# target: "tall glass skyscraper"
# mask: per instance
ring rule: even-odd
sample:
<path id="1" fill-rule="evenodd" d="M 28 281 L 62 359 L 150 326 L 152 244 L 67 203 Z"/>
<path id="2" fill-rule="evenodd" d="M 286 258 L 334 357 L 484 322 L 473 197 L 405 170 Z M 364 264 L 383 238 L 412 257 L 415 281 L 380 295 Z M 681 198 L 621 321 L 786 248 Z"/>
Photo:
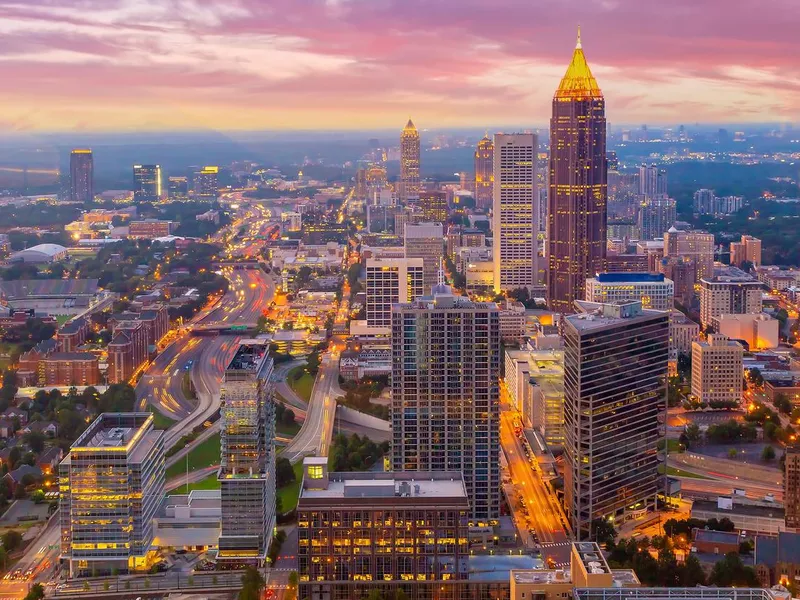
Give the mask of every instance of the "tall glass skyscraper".
<path id="1" fill-rule="evenodd" d="M 70 200 L 76 202 L 91 202 L 94 196 L 93 177 L 93 155 L 91 149 L 75 149 L 71 151 L 70 160 Z"/>
<path id="2" fill-rule="evenodd" d="M 475 182 L 475 195 L 476 205 L 480 208 L 488 210 L 492 205 L 494 182 L 494 144 L 487 134 L 478 143 L 474 158 Z"/>
<path id="3" fill-rule="evenodd" d="M 416 198 L 420 191 L 420 137 L 417 129 L 410 118 L 407 124 L 401 133 L 400 146 L 400 161 L 399 200 L 404 203 L 410 198 Z"/>
<path id="4" fill-rule="evenodd" d="M 636 517 L 655 506 L 657 495 L 665 490 L 665 475 L 658 473 L 665 456 L 659 454 L 658 443 L 664 438 L 667 403 L 666 381 L 669 352 L 669 312 L 642 309 L 641 302 L 596 303 L 577 302 L 583 312 L 564 319 L 564 395 L 565 459 L 564 486 L 566 511 L 578 540 L 590 539 L 593 519 L 608 519 L 619 522 Z"/>
<path id="5" fill-rule="evenodd" d="M 548 233 L 547 237 L 549 266 L 547 284 L 548 303 L 551 310 L 566 313 L 575 313 L 574 301 L 583 299 L 586 279 L 606 270 L 607 186 L 606 130 L 605 103 L 601 90 L 590 70 L 583 52 L 579 34 L 572 60 L 554 96 L 550 132 L 549 194 L 548 203 Z"/>
<path id="6" fill-rule="evenodd" d="M 137 200 L 150 202 L 157 201 L 162 196 L 162 177 L 160 165 L 134 165 L 133 172 L 134 198 Z"/>

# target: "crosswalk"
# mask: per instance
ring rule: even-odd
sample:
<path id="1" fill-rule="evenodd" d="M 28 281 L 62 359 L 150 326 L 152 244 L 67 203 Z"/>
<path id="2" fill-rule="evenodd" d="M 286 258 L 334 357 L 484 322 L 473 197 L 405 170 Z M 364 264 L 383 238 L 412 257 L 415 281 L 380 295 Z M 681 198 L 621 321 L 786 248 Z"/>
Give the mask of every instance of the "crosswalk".
<path id="1" fill-rule="evenodd" d="M 566 547 L 571 545 L 571 542 L 567 541 L 563 542 L 549 542 L 541 543 L 540 546 L 544 548 L 557 547 Z"/>

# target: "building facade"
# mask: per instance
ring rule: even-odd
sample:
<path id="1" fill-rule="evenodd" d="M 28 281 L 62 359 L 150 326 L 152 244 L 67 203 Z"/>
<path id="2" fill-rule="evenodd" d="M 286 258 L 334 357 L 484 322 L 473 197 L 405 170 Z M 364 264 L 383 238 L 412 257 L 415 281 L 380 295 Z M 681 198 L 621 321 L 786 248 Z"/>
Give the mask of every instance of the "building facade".
<path id="1" fill-rule="evenodd" d="M 549 309 L 561 313 L 574 313 L 574 301 L 584 299 L 586 279 L 606 270 L 607 188 L 606 125 L 604 97 L 586 61 L 579 36 L 572 60 L 554 96 L 550 129 L 550 149 L 547 241 L 548 251 L 547 295 Z"/>
<path id="2" fill-rule="evenodd" d="M 398 303 L 408 303 L 425 294 L 424 283 L 424 262 L 423 258 L 397 259 L 377 259 L 369 258 L 366 263 L 366 315 L 367 325 L 371 327 L 391 327 L 391 315 L 392 305 Z"/>
<path id="3" fill-rule="evenodd" d="M 499 516 L 500 498 L 499 446 L 499 384 L 500 356 L 499 311 L 496 304 L 471 302 L 467 298 L 453 295 L 446 286 L 438 286 L 437 294 L 418 299 L 411 303 L 394 305 L 392 312 L 392 461 L 394 471 L 461 471 L 471 503 L 471 516 L 475 519 L 491 519 Z"/>
<path id="4" fill-rule="evenodd" d="M 99 369 L 99 362 L 97 356 L 89 352 L 55 352 L 40 362 L 40 384 L 47 386 L 86 386 L 103 384 Z"/>
<path id="5" fill-rule="evenodd" d="M 697 266 L 697 278 L 713 277 L 714 255 L 714 235 L 705 231 L 683 230 L 679 229 L 673 225 L 664 235 L 663 258 L 674 257 L 684 259 L 693 259 Z"/>
<path id="6" fill-rule="evenodd" d="M 71 576 L 89 576 L 147 570 L 155 558 L 153 544 L 153 520 L 164 496 L 165 461 L 164 452 L 164 432 L 153 430 L 154 415 L 146 413 L 105 413 L 99 416 L 72 445 L 69 455 L 59 465 L 61 557 L 68 561 Z"/>
<path id="7" fill-rule="evenodd" d="M 189 194 L 189 182 L 188 177 L 182 176 L 172 176 L 168 178 L 168 194 L 170 199 L 175 200 L 184 200 L 188 198 Z"/>
<path id="8" fill-rule="evenodd" d="M 219 194 L 219 166 L 206 166 L 202 169 L 194 173 L 194 197 L 199 200 L 206 201 L 213 201 L 217 199 Z"/>
<path id="9" fill-rule="evenodd" d="M 665 278 L 663 274 L 647 273 L 602 273 L 586 281 L 586 300 L 591 302 L 604 303 L 611 303 L 625 301 L 640 301 L 644 309 L 651 309 L 665 311 L 673 309 L 674 282 Z"/>
<path id="10" fill-rule="evenodd" d="M 426 190 L 419 193 L 418 207 L 421 209 L 423 220 L 427 222 L 440 223 L 444 225 L 447 221 L 448 209 L 447 193 L 440 191 L 436 191 Z"/>
<path id="11" fill-rule="evenodd" d="M 582 312 L 565 318 L 564 382 L 565 465 L 564 484 L 566 511 L 578 540 L 589 539 L 592 520 L 599 518 L 613 518 L 619 522 L 638 516 L 655 505 L 657 495 L 665 491 L 666 477 L 658 472 L 664 458 L 658 451 L 658 443 L 664 439 L 667 402 L 666 384 L 669 347 L 668 313 L 642 309 L 640 302 L 609 304 L 579 302 Z"/>
<path id="12" fill-rule="evenodd" d="M 495 292 L 523 288 L 531 289 L 540 285 L 544 281 L 540 276 L 540 265 L 536 225 L 539 202 L 536 161 L 538 142 L 536 134 L 496 134 L 494 138 L 493 246 L 495 266 Z"/>
<path id="13" fill-rule="evenodd" d="M 420 223 L 416 224 L 406 224 L 405 229 L 404 242 L 406 259 L 423 259 L 423 285 L 425 294 L 429 294 L 431 289 L 438 282 L 438 275 L 444 255 L 444 232 L 442 223 Z"/>
<path id="14" fill-rule="evenodd" d="M 762 297 L 763 291 L 763 284 L 734 266 L 715 270 L 714 275 L 700 280 L 700 310 L 701 322 L 704 327 L 717 327 L 716 319 L 723 314 L 757 314 L 762 312 L 763 304 Z"/>
<path id="15" fill-rule="evenodd" d="M 494 145 L 488 134 L 478 142 L 474 158 L 475 182 L 475 194 L 476 206 L 481 209 L 487 210 L 492 206 L 494 189 Z"/>
<path id="16" fill-rule="evenodd" d="M 762 243 L 760 239 L 747 235 L 742 235 L 740 242 L 731 242 L 730 247 L 730 264 L 737 267 L 741 268 L 745 262 L 749 262 L 753 267 L 757 268 L 762 265 Z"/>
<path id="17" fill-rule="evenodd" d="M 654 240 L 662 237 L 675 222 L 677 218 L 677 206 L 675 200 L 665 195 L 650 197 L 644 197 L 639 208 L 639 216 L 638 223 L 641 240 Z"/>
<path id="18" fill-rule="evenodd" d="M 800 533 L 800 448 L 793 446 L 788 446 L 785 453 L 784 478 L 784 494 L 785 522 L 786 530 L 791 532 Z"/>
<path id="19" fill-rule="evenodd" d="M 421 189 L 420 168 L 420 139 L 419 132 L 410 118 L 401 134 L 400 143 L 400 167 L 399 192 L 398 196 L 401 203 L 405 203 L 411 198 L 417 197 Z"/>
<path id="20" fill-rule="evenodd" d="M 133 183 L 134 199 L 138 201 L 150 202 L 154 202 L 160 199 L 162 195 L 162 174 L 160 165 L 134 165 L 133 170 Z"/>
<path id="21" fill-rule="evenodd" d="M 268 342 L 256 340 L 244 340 L 240 345 L 224 372 L 220 395 L 220 410 L 222 422 L 220 467 L 218 473 L 221 490 L 221 503 L 222 515 L 219 542 L 218 560 L 235 564 L 250 563 L 262 564 L 268 552 L 276 522 L 275 438 L 275 411 L 270 382 L 273 366 Z"/>
<path id="22" fill-rule="evenodd" d="M 743 365 L 743 349 L 741 345 L 720 334 L 713 334 L 708 336 L 707 341 L 695 341 L 692 345 L 692 374 L 691 389 L 692 395 L 702 402 L 722 401 L 739 402 L 742 397 Z"/>
<path id="23" fill-rule="evenodd" d="M 75 149 L 71 151 L 70 160 L 70 200 L 74 202 L 81 202 L 88 203 L 93 201 L 94 197 L 93 164 L 93 152 L 89 149 Z"/>

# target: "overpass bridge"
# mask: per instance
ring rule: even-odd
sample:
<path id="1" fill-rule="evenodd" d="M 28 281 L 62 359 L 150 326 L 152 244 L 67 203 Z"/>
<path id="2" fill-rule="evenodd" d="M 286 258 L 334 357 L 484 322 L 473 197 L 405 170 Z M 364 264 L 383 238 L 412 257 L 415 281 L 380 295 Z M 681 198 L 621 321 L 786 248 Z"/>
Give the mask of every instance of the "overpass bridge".
<path id="1" fill-rule="evenodd" d="M 192 326 L 190 330 L 191 334 L 197 336 L 237 335 L 254 335 L 257 331 L 257 323 L 238 323 L 234 325 L 226 323 L 209 323 L 207 324 L 197 324 Z"/>

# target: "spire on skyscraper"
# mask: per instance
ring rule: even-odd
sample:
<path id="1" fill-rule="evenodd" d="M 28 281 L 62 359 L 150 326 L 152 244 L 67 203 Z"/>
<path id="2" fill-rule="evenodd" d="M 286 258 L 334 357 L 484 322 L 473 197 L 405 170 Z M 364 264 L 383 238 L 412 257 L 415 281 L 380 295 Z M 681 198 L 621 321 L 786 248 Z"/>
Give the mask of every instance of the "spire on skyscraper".
<path id="1" fill-rule="evenodd" d="M 582 48 L 581 35 L 579 26 L 577 41 L 571 62 L 555 93 L 555 98 L 576 99 L 582 99 L 602 98 L 602 93 L 596 80 L 592 74 Z"/>
<path id="2" fill-rule="evenodd" d="M 416 128 L 411 118 L 409 116 L 409 119 L 404 129 L 404 131 L 416 131 Z"/>

